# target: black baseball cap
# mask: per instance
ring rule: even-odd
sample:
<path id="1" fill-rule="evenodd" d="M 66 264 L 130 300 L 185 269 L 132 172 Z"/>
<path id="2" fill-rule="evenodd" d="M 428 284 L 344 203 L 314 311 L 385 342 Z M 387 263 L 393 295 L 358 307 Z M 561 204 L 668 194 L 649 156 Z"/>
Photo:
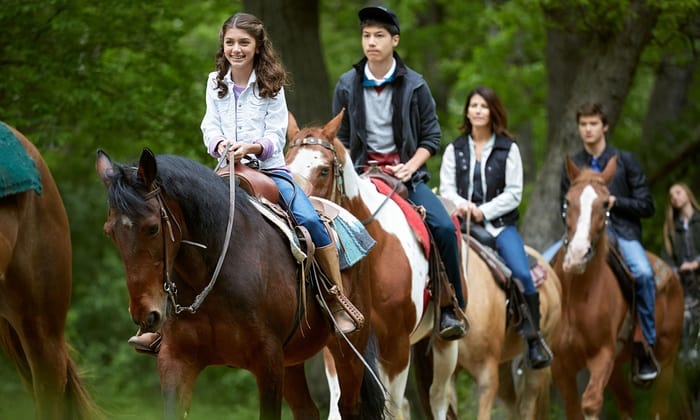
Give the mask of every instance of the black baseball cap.
<path id="1" fill-rule="evenodd" d="M 388 8 L 379 6 L 371 6 L 363 8 L 359 11 L 358 15 L 361 22 L 371 20 L 388 24 L 395 26 L 398 33 L 400 32 L 399 22 L 396 13 L 392 10 Z"/>

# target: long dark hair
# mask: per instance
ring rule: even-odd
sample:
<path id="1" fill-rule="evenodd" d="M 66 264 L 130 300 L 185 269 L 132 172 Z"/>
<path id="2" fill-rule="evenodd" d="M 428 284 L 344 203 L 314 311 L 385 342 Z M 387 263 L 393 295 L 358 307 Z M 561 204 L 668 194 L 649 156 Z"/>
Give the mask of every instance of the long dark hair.
<path id="1" fill-rule="evenodd" d="M 256 50 L 253 66 L 257 77 L 256 81 L 260 96 L 266 98 L 271 98 L 277 95 L 284 85 L 288 85 L 288 75 L 268 36 L 262 21 L 252 14 L 244 13 L 237 13 L 225 21 L 220 32 L 220 46 L 216 56 L 216 69 L 218 73 L 216 79 L 219 98 L 223 98 L 228 92 L 228 88 L 223 79 L 231 67 L 224 54 L 224 36 L 229 29 L 234 28 L 243 30 L 256 40 Z"/>
<path id="2" fill-rule="evenodd" d="M 499 98 L 492 89 L 484 86 L 479 86 L 470 91 L 467 96 L 463 112 L 463 122 L 460 128 L 463 134 L 467 135 L 471 134 L 472 129 L 472 125 L 467 116 L 469 104 L 473 96 L 478 95 L 484 98 L 489 108 L 491 128 L 492 132 L 498 135 L 514 139 L 514 137 L 507 129 L 507 114 Z"/>

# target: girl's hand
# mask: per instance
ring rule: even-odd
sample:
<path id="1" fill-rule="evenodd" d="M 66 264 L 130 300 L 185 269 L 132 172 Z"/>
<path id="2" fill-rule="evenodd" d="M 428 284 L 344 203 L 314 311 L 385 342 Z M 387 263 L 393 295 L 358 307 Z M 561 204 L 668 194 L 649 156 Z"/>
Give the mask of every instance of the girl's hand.
<path id="1" fill-rule="evenodd" d="M 386 165 L 386 169 L 390 172 L 397 178 L 404 182 L 409 182 L 414 172 L 409 166 L 403 163 L 400 163 L 395 165 Z"/>

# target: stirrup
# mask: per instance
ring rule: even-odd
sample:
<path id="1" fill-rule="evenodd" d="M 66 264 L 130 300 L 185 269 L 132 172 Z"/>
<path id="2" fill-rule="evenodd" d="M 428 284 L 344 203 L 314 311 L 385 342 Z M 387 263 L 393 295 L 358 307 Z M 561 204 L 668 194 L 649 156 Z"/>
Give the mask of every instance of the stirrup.
<path id="1" fill-rule="evenodd" d="M 331 287 L 329 291 L 332 296 L 330 304 L 330 308 L 335 321 L 336 320 L 344 315 L 341 314 L 342 311 L 348 319 L 354 324 L 354 328 L 352 330 L 346 329 L 340 331 L 343 333 L 349 333 L 361 329 L 364 325 L 365 320 L 363 315 L 349 299 L 339 291 L 338 287 L 334 285 Z"/>

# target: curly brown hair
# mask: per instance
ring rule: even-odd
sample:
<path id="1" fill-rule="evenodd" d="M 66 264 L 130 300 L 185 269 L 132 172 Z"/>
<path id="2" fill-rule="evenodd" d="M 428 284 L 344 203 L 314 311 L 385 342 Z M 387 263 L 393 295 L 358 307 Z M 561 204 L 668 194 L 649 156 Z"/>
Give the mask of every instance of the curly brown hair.
<path id="1" fill-rule="evenodd" d="M 236 13 L 225 21 L 220 32 L 220 46 L 216 56 L 217 86 L 219 99 L 228 94 L 228 87 L 223 80 L 230 68 L 230 64 L 224 55 L 224 35 L 231 28 L 241 29 L 253 37 L 256 43 L 256 52 L 253 65 L 257 78 L 256 83 L 261 97 L 268 98 L 275 97 L 283 87 L 288 84 L 288 75 L 269 37 L 261 20 L 249 13 Z"/>

